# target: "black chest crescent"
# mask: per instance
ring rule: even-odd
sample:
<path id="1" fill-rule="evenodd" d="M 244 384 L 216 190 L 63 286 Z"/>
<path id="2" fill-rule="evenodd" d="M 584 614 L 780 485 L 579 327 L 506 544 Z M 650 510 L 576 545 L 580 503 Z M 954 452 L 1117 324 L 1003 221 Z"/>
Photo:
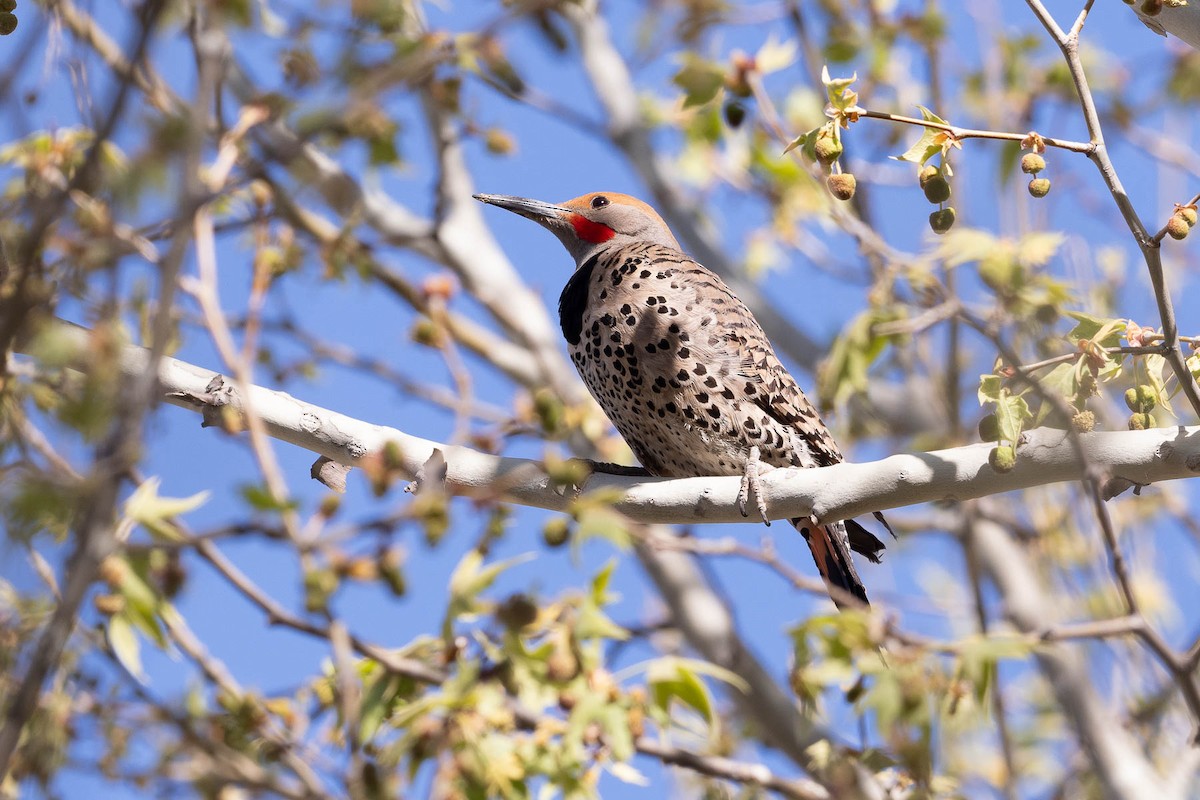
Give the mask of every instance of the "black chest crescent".
<path id="1" fill-rule="evenodd" d="M 580 343 L 584 315 L 587 305 L 589 284 L 600 254 L 596 254 L 589 259 L 573 273 L 560 295 L 558 309 L 561 329 L 566 340 L 573 346 Z"/>

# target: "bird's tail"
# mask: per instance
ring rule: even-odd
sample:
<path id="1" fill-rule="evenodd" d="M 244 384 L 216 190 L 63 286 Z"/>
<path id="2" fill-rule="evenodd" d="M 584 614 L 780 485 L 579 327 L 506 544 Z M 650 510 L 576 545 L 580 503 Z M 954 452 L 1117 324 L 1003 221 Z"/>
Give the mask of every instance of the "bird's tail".
<path id="1" fill-rule="evenodd" d="M 864 586 L 854 566 L 851 554 L 852 542 L 845 523 L 841 522 L 814 527 L 809 519 L 797 518 L 790 520 L 807 541 L 819 572 L 824 580 L 832 598 L 838 608 L 853 607 L 852 597 L 864 606 L 870 605 Z M 864 534 L 872 539 L 879 547 L 868 556 L 878 562 L 877 551 L 883 549 L 883 543 L 858 526 L 855 533 L 861 539 Z M 861 546 L 853 548 L 863 552 L 868 548 Z"/>

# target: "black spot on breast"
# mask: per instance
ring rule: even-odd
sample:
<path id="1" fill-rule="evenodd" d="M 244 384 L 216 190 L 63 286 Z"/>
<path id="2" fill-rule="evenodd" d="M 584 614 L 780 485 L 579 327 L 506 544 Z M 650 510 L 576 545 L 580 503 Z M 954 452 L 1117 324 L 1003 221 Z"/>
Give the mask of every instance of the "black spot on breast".
<path id="1" fill-rule="evenodd" d="M 583 318 L 588 298 L 588 286 L 591 276 L 598 261 L 599 253 L 588 260 L 578 268 L 568 281 L 559 298 L 559 310 L 560 326 L 567 341 L 572 345 L 579 345 L 583 324 Z"/>

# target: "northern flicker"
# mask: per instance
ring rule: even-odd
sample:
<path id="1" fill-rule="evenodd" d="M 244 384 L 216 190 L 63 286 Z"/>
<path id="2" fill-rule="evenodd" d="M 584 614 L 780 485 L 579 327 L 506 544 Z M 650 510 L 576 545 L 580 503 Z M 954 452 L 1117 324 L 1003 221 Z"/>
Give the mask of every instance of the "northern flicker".
<path id="1" fill-rule="evenodd" d="M 782 364 L 754 315 L 716 275 L 686 255 L 662 218 L 646 203 L 621 193 L 597 191 L 558 205 L 512 196 L 478 194 L 474 197 L 537 222 L 555 234 L 575 259 L 576 268 L 559 297 L 559 318 L 572 360 L 588 388 L 649 474 L 666 477 L 743 476 L 738 501 L 743 516 L 751 494 L 765 522 L 768 516 L 758 486 L 760 472 L 776 467 L 818 467 L 842 462 L 841 452 L 817 411 Z M 850 555 L 852 549 L 877 562 L 884 543 L 853 520 L 818 526 L 803 518 L 790 520 L 805 538 L 832 597 L 838 605 L 869 602 Z"/>

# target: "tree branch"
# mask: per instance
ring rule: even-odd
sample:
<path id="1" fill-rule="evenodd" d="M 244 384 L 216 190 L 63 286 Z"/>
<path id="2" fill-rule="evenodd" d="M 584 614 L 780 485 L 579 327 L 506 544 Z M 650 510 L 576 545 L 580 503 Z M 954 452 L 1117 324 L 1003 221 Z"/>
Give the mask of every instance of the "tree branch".
<path id="1" fill-rule="evenodd" d="M 1078 434 L 1081 461 L 1067 431 L 1042 427 L 1025 433 L 1019 446 L 1017 467 L 1007 473 L 998 473 L 987 464 L 990 442 L 931 452 L 895 455 L 875 462 L 838 464 L 818 470 L 776 469 L 763 475 L 762 487 L 772 520 L 810 515 L 827 522 L 876 511 L 934 501 L 967 499 L 1087 477 L 1087 465 L 1102 468 L 1111 479 L 1105 488 L 1109 497 L 1127 487 L 1200 475 L 1200 426 Z M 413 436 L 396 429 L 364 422 L 262 387 L 251 386 L 246 397 L 237 397 L 219 374 L 175 359 L 163 358 L 158 375 L 170 403 L 219 419 L 223 408 L 252 405 L 271 435 L 351 467 L 391 443 L 398 446 L 398 469 L 412 479 L 437 450 L 447 461 L 446 490 L 453 494 L 482 498 L 502 498 L 523 505 L 568 512 L 574 496 L 555 484 L 537 461 L 491 455 Z M 614 507 L 634 521 L 653 523 L 745 522 L 735 503 L 740 481 L 737 477 L 664 479 L 595 474 L 584 483 L 587 490 L 619 489 L 621 496 Z M 79 354 L 80 367 L 85 366 L 87 330 L 59 322 L 56 334 Z M 124 350 L 119 367 L 128 377 L 143 374 L 148 362 L 145 349 L 129 344 Z"/>

